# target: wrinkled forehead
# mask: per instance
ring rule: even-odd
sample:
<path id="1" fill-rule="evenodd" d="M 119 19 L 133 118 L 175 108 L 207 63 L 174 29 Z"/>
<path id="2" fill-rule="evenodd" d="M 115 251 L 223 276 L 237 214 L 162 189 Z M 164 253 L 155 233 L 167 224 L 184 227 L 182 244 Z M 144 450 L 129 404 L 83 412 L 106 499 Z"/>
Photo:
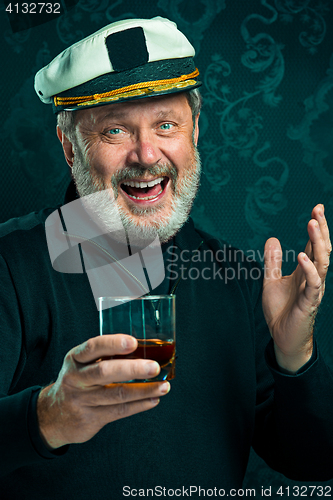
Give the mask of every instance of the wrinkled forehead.
<path id="1" fill-rule="evenodd" d="M 185 93 L 151 97 L 132 101 L 117 103 L 75 111 L 76 117 L 75 121 L 76 125 L 85 123 L 95 125 L 109 119 L 115 119 L 119 120 L 133 117 L 136 112 L 140 115 L 149 113 L 155 119 L 159 118 L 161 120 L 174 117 L 183 117 L 184 119 L 191 115 L 191 109 Z"/>

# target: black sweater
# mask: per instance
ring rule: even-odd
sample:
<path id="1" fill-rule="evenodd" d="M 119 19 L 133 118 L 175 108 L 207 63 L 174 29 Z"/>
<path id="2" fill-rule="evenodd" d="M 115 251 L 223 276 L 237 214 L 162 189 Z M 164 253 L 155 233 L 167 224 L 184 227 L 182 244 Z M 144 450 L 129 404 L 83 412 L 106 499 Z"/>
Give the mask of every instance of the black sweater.
<path id="1" fill-rule="evenodd" d="M 326 480 L 333 476 L 333 432 L 332 375 L 317 351 L 306 366 L 295 376 L 282 375 L 276 367 L 269 333 L 262 313 L 260 268 L 237 252 L 205 233 L 197 232 L 191 218 L 174 238 L 178 259 L 173 269 L 177 270 L 182 263 L 180 256 L 192 257 L 191 267 L 184 272 L 176 290 L 177 350 L 176 377 L 171 383 L 171 390 L 155 409 L 107 425 L 87 443 L 67 446 L 52 453 L 45 448 L 38 434 L 36 404 L 39 389 L 56 379 L 66 353 L 73 347 L 98 334 L 98 313 L 86 274 L 63 274 L 52 269 L 46 243 L 44 222 L 54 208 L 12 220 L 2 225 L 0 231 L 0 305 L 1 309 L 0 360 L 1 371 L 0 384 L 0 497 L 6 499 L 59 499 L 124 498 L 124 487 L 139 489 L 162 487 L 173 489 L 192 486 L 221 489 L 241 488 L 251 445 L 274 468 L 296 480 Z M 231 268 L 235 271 L 236 278 L 230 280 Z M 176 274 L 170 274 L 171 284 L 176 281 Z"/>

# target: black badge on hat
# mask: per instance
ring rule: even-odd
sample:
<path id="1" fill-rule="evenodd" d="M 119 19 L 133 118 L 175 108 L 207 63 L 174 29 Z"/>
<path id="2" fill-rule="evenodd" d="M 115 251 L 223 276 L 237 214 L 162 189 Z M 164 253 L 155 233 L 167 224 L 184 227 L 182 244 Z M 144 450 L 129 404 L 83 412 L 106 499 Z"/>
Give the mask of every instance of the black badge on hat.
<path id="1" fill-rule="evenodd" d="M 106 39 L 106 44 L 110 61 L 115 71 L 124 71 L 147 63 L 149 58 L 143 29 L 140 27 L 136 27 L 110 34 Z"/>

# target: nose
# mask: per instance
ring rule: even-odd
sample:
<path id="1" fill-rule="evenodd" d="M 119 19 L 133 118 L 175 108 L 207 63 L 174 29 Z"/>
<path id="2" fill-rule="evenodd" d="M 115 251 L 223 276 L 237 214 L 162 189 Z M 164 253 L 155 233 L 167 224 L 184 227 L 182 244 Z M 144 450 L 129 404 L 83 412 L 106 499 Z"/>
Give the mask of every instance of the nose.
<path id="1" fill-rule="evenodd" d="M 145 130 L 140 130 L 140 133 L 135 137 L 133 139 L 130 150 L 127 156 L 127 160 L 129 164 L 137 163 L 145 167 L 149 167 L 154 165 L 160 161 L 162 157 L 162 154 L 158 146 L 158 138 L 154 135 L 153 131 Z"/>

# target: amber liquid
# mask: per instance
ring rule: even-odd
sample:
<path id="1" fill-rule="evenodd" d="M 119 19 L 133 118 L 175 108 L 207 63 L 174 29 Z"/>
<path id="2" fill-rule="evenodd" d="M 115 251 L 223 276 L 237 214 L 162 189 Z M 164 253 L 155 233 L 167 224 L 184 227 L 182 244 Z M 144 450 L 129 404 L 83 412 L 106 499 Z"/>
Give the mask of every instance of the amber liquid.
<path id="1" fill-rule="evenodd" d="M 158 362 L 162 369 L 173 361 L 175 356 L 175 341 L 168 341 L 157 339 L 138 339 L 138 345 L 137 349 L 133 352 L 129 354 L 125 355 L 114 355 L 112 359 L 150 359 Z"/>

